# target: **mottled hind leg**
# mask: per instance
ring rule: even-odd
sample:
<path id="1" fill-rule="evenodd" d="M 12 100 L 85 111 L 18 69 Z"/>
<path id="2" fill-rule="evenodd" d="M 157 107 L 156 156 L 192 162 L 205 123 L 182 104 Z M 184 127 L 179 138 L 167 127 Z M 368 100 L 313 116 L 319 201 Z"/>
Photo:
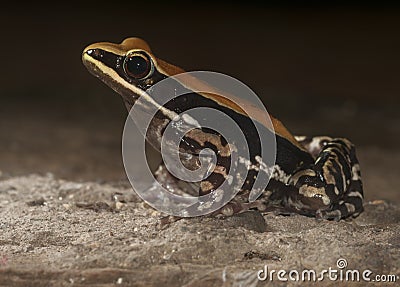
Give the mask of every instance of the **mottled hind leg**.
<path id="1" fill-rule="evenodd" d="M 289 179 L 289 184 L 294 186 L 293 191 L 289 193 L 286 202 L 289 208 L 294 208 L 297 212 L 308 215 L 314 215 L 319 218 L 339 220 L 351 216 L 357 216 L 363 209 L 363 192 L 359 166 L 355 151 L 354 145 L 346 139 L 338 138 L 334 138 L 324 143 L 313 165 L 307 168 L 298 171 Z"/>

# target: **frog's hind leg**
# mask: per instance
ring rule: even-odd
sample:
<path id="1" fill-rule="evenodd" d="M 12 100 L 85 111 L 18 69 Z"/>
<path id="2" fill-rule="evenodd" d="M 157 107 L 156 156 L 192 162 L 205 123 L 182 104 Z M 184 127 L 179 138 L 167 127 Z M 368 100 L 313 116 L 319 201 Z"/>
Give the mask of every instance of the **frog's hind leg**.
<path id="1" fill-rule="evenodd" d="M 332 219 L 339 220 L 351 216 L 357 216 L 363 209 L 363 191 L 359 167 L 354 145 L 346 139 L 340 138 L 331 139 L 328 137 L 318 137 L 314 138 L 302 138 L 301 144 L 313 154 L 320 149 L 313 165 L 307 168 L 299 170 L 289 180 L 289 184 L 295 187 L 288 197 L 286 204 L 290 207 L 296 209 L 299 213 L 303 213 L 309 215 L 314 215 L 318 218 Z"/>

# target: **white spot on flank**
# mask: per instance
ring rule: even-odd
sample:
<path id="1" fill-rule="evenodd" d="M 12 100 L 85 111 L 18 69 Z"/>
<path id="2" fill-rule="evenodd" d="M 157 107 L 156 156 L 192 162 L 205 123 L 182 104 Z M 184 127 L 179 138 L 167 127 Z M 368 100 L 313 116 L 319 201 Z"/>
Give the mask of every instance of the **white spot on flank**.
<path id="1" fill-rule="evenodd" d="M 244 164 L 247 170 L 254 170 L 259 171 L 259 167 L 255 165 L 253 165 L 251 161 L 243 157 L 240 157 L 239 155 L 239 163 Z"/>
<path id="2" fill-rule="evenodd" d="M 233 176 L 231 175 L 227 175 L 226 180 L 228 181 L 229 185 L 231 185 L 233 181 Z"/>
<path id="3" fill-rule="evenodd" d="M 286 174 L 280 167 L 279 165 L 274 165 L 272 168 L 272 177 L 277 180 L 281 180 L 279 181 L 286 183 L 288 182 L 291 175 Z M 269 173 L 266 170 L 267 174 Z"/>
<path id="4" fill-rule="evenodd" d="M 269 175 L 273 172 L 275 167 L 279 167 L 278 168 L 280 167 L 276 165 L 271 168 L 269 168 L 265 162 L 263 162 L 262 158 L 259 156 L 255 156 L 255 160 L 259 163 L 260 167 L 258 168 L 263 171 L 267 174 Z"/>
<path id="5" fill-rule="evenodd" d="M 259 156 L 255 156 L 255 159 L 260 165 L 263 164 L 265 163 L 263 162 L 261 157 Z"/>
<path id="6" fill-rule="evenodd" d="M 234 144 L 228 143 L 229 151 L 230 149 L 231 153 L 238 152 L 238 150 L 236 146 Z"/>
<path id="7" fill-rule="evenodd" d="M 194 118 L 187 114 L 183 114 L 182 117 L 183 120 L 190 125 L 198 127 L 200 127 L 200 126 L 197 120 L 194 119 Z"/>
<path id="8" fill-rule="evenodd" d="M 261 157 L 259 156 L 255 156 L 255 160 L 259 163 L 260 167 L 256 169 L 255 167 L 254 169 L 263 171 L 268 175 L 275 179 L 285 183 L 287 183 L 290 177 L 290 175 L 288 175 L 281 169 L 279 165 L 275 165 L 271 167 L 270 167 L 264 162 L 263 162 Z"/>
<path id="9" fill-rule="evenodd" d="M 221 189 L 218 189 L 214 191 L 212 197 L 213 197 L 215 202 L 220 202 L 222 200 L 224 193 L 225 192 Z"/>

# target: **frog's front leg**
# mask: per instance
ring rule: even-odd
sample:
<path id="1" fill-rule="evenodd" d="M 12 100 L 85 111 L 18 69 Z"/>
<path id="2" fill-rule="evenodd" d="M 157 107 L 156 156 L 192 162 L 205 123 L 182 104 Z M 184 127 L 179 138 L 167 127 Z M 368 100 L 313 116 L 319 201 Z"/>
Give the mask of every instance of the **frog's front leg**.
<path id="1" fill-rule="evenodd" d="M 351 216 L 357 216 L 363 209 L 363 191 L 359 167 L 354 145 L 346 139 L 338 138 L 333 139 L 326 137 L 306 138 L 298 138 L 300 143 L 312 154 L 318 154 L 313 165 L 298 171 L 289 179 L 289 185 L 294 186 L 286 199 L 286 205 L 300 213 L 314 215 L 318 218 L 334 219 L 337 220 Z"/>
<path id="2" fill-rule="evenodd" d="M 186 182 L 179 179 L 171 174 L 168 170 L 164 163 L 161 163 L 157 170 L 155 171 L 154 175 L 156 180 L 168 191 L 173 194 L 181 196 L 199 196 L 199 189 L 198 185 Z"/>

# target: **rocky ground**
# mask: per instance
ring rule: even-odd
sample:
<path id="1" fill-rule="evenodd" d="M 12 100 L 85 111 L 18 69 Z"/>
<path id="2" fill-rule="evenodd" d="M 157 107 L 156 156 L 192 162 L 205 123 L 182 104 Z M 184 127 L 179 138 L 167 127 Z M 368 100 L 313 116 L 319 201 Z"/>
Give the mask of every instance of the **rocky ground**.
<path id="1" fill-rule="evenodd" d="M 226 219 L 205 217 L 180 220 L 165 226 L 160 225 L 161 215 L 136 197 L 126 182 L 113 183 L 76 182 L 57 179 L 50 174 L 44 176 L 34 175 L 15 177 L 2 177 L 0 183 L 0 286 L 112 286 L 265 286 L 286 286 L 286 282 L 279 282 L 276 277 L 271 281 L 258 281 L 256 273 L 266 265 L 269 270 L 299 270 L 312 269 L 319 272 L 330 267 L 339 270 L 336 260 L 343 259 L 347 260 L 347 269 L 370 270 L 376 275 L 399 274 L 400 258 L 400 207 L 379 199 L 365 204 L 365 211 L 357 219 L 337 222 L 321 221 L 301 216 L 277 216 L 270 214 L 263 216 L 256 212 L 249 212 Z M 338 282 L 325 279 L 324 286 L 337 286 Z M 361 283 L 346 282 L 345 286 L 364 286 L 365 282 Z M 386 283 L 381 286 L 395 286 L 395 283 Z M 291 282 L 291 286 L 302 285 Z"/>

